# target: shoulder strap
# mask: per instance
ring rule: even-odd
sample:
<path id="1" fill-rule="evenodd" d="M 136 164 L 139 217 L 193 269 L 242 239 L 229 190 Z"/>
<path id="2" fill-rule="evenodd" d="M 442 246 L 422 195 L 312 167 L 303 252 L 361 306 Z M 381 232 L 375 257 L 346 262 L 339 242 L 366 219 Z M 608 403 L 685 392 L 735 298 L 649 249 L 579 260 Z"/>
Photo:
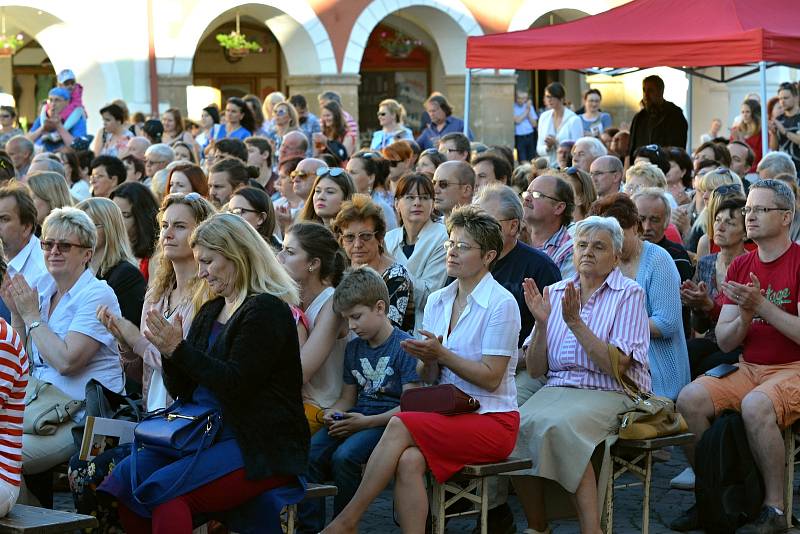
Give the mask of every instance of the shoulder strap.
<path id="1" fill-rule="evenodd" d="M 637 401 L 648 396 L 640 391 L 638 387 L 628 376 L 621 373 L 620 366 L 620 349 L 613 345 L 608 344 L 608 351 L 614 377 L 618 382 L 624 391 L 632 400 Z"/>

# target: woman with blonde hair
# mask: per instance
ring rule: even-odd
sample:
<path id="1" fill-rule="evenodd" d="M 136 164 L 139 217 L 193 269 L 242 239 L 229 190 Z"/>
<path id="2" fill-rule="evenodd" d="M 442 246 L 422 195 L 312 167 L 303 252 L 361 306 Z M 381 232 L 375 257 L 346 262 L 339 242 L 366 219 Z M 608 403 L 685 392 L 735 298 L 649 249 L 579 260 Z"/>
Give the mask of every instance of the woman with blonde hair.
<path id="1" fill-rule="evenodd" d="M 731 191 L 719 191 L 723 193 L 732 192 L 736 189 L 744 196 L 744 188 L 741 179 L 737 174 L 725 167 L 719 167 L 695 178 L 697 186 L 695 196 L 699 196 L 700 210 L 695 222 L 685 240 L 687 249 L 698 253 L 698 258 L 710 253 L 708 248 L 700 249 L 700 239 L 707 233 L 709 224 L 713 225 L 713 219 L 709 220 L 709 205 L 714 191 L 723 186 L 731 185 Z"/>
<path id="2" fill-rule="evenodd" d="M 147 338 L 161 354 L 164 378 L 169 395 L 219 410 L 223 422 L 214 444 L 195 455 L 175 460 L 153 449 L 139 449 L 119 464 L 99 489 L 113 494 L 118 500 L 121 520 L 126 531 L 191 532 L 193 517 L 204 512 L 226 512 L 272 489 L 291 486 L 297 500 L 303 497 L 298 478 L 306 469 L 310 436 L 301 398 L 302 375 L 296 327 L 290 305 L 299 303 L 298 289 L 256 230 L 239 216 L 225 213 L 212 216 L 195 229 L 189 242 L 199 265 L 198 277 L 206 281 L 214 297 L 199 309 L 184 340 L 182 316 L 171 322 L 155 309 L 145 316 Z M 279 529 L 279 505 L 273 514 L 268 507 L 259 507 L 258 525 Z M 134 488 L 132 474 L 142 482 Z M 136 461 L 136 473 L 131 473 L 133 457 Z M 191 466 L 188 477 L 180 477 Z"/>
<path id="3" fill-rule="evenodd" d="M 564 171 L 566 175 L 565 178 L 572 187 L 575 194 L 575 208 L 573 211 L 573 221 L 576 222 L 583 220 L 586 216 L 591 206 L 597 199 L 597 194 L 591 177 L 588 173 L 577 167 L 571 166 Z"/>
<path id="4" fill-rule="evenodd" d="M 286 101 L 277 103 L 274 107 L 272 125 L 266 133 L 266 137 L 272 141 L 274 145 L 274 152 L 277 153 L 280 148 L 282 142 L 282 138 L 288 133 L 292 131 L 299 130 L 299 117 L 297 111 L 291 103 Z"/>
<path id="5" fill-rule="evenodd" d="M 46 171 L 41 171 L 29 175 L 27 179 L 27 184 L 31 190 L 37 213 L 36 219 L 37 225 L 41 226 L 49 213 L 54 209 L 73 205 L 73 199 L 64 177 L 57 173 Z"/>
<path id="6" fill-rule="evenodd" d="M 107 308 L 98 311 L 98 316 L 118 341 L 125 371 L 129 378 L 141 383 L 147 411 L 163 408 L 171 403 L 163 383 L 161 357 L 154 345 L 144 337 L 144 319 L 150 310 L 156 310 L 173 323 L 177 315 L 181 316 L 185 334 L 187 334 L 196 311 L 209 297 L 207 285 L 197 276 L 198 266 L 189 243 L 190 236 L 196 227 L 215 213 L 214 207 L 207 200 L 196 193 L 183 194 L 175 193 L 167 196 L 161 206 L 159 213 L 160 234 L 159 239 L 159 259 L 153 280 L 146 295 L 140 323 L 139 318 L 134 321 L 112 315 Z"/>
<path id="7" fill-rule="evenodd" d="M 264 122 L 261 127 L 265 130 L 269 130 L 274 124 L 274 119 L 273 112 L 274 108 L 278 103 L 286 101 L 286 97 L 278 90 L 267 95 L 262 105 L 262 110 L 264 118 Z"/>
<path id="8" fill-rule="evenodd" d="M 381 129 L 374 132 L 370 147 L 372 150 L 380 150 L 392 143 L 399 140 L 413 140 L 413 134 L 411 130 L 404 125 L 406 114 L 405 108 L 394 99 L 385 99 L 378 105 L 378 119 Z"/>
<path id="9" fill-rule="evenodd" d="M 94 223 L 97 230 L 97 242 L 91 262 L 91 267 L 98 279 L 105 280 L 117 296 L 122 316 L 138 325 L 140 320 L 146 285 L 144 278 L 136 265 L 120 208 L 112 201 L 106 198 L 94 197 L 81 202 L 75 207 L 87 213 Z"/>

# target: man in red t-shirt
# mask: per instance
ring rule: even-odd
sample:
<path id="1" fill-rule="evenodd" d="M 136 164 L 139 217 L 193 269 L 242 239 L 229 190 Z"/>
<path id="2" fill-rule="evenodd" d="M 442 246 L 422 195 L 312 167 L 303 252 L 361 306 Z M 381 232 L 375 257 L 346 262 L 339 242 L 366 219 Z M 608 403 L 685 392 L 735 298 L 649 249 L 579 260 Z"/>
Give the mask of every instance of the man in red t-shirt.
<path id="1" fill-rule="evenodd" d="M 758 520 L 737 530 L 737 534 L 783 532 L 787 525 L 783 512 L 784 444 L 781 430 L 793 424 L 800 416 L 800 307 L 797 302 L 800 291 L 800 246 L 790 240 L 790 230 L 795 208 L 794 194 L 785 183 L 777 180 L 761 180 L 751 186 L 744 211 L 747 236 L 757 244 L 757 250 L 736 258 L 728 269 L 726 280 L 721 287 L 724 296 L 722 309 L 716 328 L 716 335 L 721 351 L 728 352 L 741 345 L 743 352 L 737 371 L 720 379 L 703 375 L 684 388 L 678 397 L 678 409 L 684 415 L 697 443 L 717 414 L 726 409 L 733 409 L 742 413 L 750 447 L 763 478 L 765 489 L 763 508 Z M 688 530 L 697 524 L 697 513 L 693 507 L 671 526 L 678 530 Z M 694 444 L 686 447 L 687 458 L 694 463 L 694 448 Z"/>

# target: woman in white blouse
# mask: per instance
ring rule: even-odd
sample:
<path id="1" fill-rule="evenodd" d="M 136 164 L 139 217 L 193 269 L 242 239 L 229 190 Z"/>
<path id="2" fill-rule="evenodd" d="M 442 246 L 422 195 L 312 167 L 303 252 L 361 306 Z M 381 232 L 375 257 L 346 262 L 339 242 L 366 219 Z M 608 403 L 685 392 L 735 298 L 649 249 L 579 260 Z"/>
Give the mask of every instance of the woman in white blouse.
<path id="1" fill-rule="evenodd" d="M 113 392 L 122 392 L 124 385 L 119 352 L 113 337 L 94 314 L 98 306 L 105 305 L 118 316 L 120 311 L 115 293 L 107 283 L 96 278 L 89 267 L 97 240 L 96 226 L 85 212 L 71 207 L 52 210 L 44 222 L 41 243 L 49 276 L 47 280 L 37 283 L 39 291 L 28 286 L 22 274 L 4 281 L 0 294 L 11 312 L 13 329 L 19 333 L 31 359 L 32 378 L 51 383 L 71 399 L 80 400 L 85 399 L 85 385 L 91 379 L 95 379 Z M 26 475 L 39 473 L 68 460 L 75 450 L 71 429 L 77 421 L 68 421 L 58 427 L 54 435 L 23 434 L 23 471 Z"/>
<path id="2" fill-rule="evenodd" d="M 431 295 L 427 302 L 422 340 L 409 339 L 400 343 L 408 353 L 418 359 L 417 371 L 425 383 L 453 384 L 480 402 L 479 411 L 448 416 L 433 412 L 401 412 L 391 419 L 367 464 L 361 484 L 352 500 L 323 533 L 353 532 L 370 503 L 394 476 L 395 482 L 395 507 L 403 532 L 424 532 L 428 510 L 425 475 L 428 469 L 441 484 L 468 463 L 490 463 L 504 460 L 514 447 L 519 426 L 514 377 L 520 321 L 519 309 L 513 296 L 493 278 L 490 271 L 501 251 L 503 242 L 499 222 L 474 205 L 455 209 L 447 222 L 447 273 L 457 280 Z"/>
<path id="3" fill-rule="evenodd" d="M 583 136 L 583 126 L 579 116 L 564 105 L 565 90 L 562 84 L 558 82 L 552 82 L 546 86 L 544 98 L 548 109 L 540 115 L 537 148 L 538 155 L 548 158 L 550 166 L 554 166 L 557 161 L 557 150 L 560 143 L 566 141 L 574 141 Z"/>
<path id="4" fill-rule="evenodd" d="M 443 286 L 447 278 L 444 245 L 447 235 L 444 225 L 433 220 L 434 188 L 430 177 L 422 173 L 411 173 L 403 176 L 397 183 L 395 194 L 395 207 L 399 215 L 402 226 L 389 231 L 385 237 L 386 252 L 406 268 L 413 278 L 414 290 L 415 331 L 422 327 L 425 304 L 429 295 Z"/>

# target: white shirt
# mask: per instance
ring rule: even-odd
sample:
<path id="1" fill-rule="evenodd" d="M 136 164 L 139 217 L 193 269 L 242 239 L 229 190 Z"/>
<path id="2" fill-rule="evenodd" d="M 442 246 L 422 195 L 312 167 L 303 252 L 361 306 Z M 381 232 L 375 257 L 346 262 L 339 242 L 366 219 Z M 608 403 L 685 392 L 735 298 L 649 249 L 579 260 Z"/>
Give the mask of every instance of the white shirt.
<path id="1" fill-rule="evenodd" d="M 343 369 L 344 355 L 347 342 L 347 337 L 335 340 L 330 353 L 323 363 L 303 387 L 302 392 L 304 401 L 322 408 L 330 408 L 340 397 L 343 384 Z M 317 317 L 327 302 L 334 295 L 334 287 L 327 287 L 318 295 L 305 311 L 306 316 L 311 325 L 310 334 L 315 326 Z"/>
<path id="2" fill-rule="evenodd" d="M 413 295 L 415 307 L 415 330 L 422 328 L 425 307 L 429 295 L 433 292 L 442 288 L 447 279 L 444 243 L 449 237 L 443 224 L 428 221 L 419 234 L 411 257 L 407 257 L 403 251 L 404 237 L 404 228 L 401 226 L 388 232 L 384 239 L 387 253 L 407 269 L 413 279 Z"/>
<path id="3" fill-rule="evenodd" d="M 117 298 L 114 292 L 106 282 L 96 278 L 90 269 L 86 269 L 72 287 L 61 298 L 51 316 L 50 311 L 51 299 L 57 290 L 55 280 L 48 275 L 39 296 L 39 306 L 42 319 L 58 337 L 64 340 L 68 332 L 77 332 L 88 336 L 100 342 L 100 347 L 82 370 L 68 376 L 63 376 L 43 359 L 35 343 L 30 342 L 33 367 L 32 374 L 38 378 L 53 384 L 73 399 L 84 399 L 86 384 L 92 377 L 114 392 L 122 392 L 124 385 L 123 375 L 117 343 L 111 334 L 96 317 L 97 306 L 106 305 L 113 315 L 121 315 Z"/>
<path id="4" fill-rule="evenodd" d="M 466 381 L 446 367 L 441 369 L 440 384 L 452 384 L 479 400 L 481 405 L 478 413 L 518 411 L 515 377 L 517 357 L 517 342 L 521 326 L 519 308 L 512 294 L 487 273 L 467 298 L 467 304 L 453 330 L 448 334 L 453 305 L 458 289 L 457 281 L 430 295 L 425 310 L 423 329 L 443 338 L 443 345 L 460 357 L 473 361 L 480 361 L 484 356 L 509 358 L 505 374 L 498 388 L 491 392 Z"/>
<path id="5" fill-rule="evenodd" d="M 562 120 L 558 130 L 555 129 L 555 125 L 553 121 L 553 110 L 549 109 L 541 114 L 538 125 L 539 127 L 537 145 L 537 153 L 541 156 L 549 158 L 549 165 L 552 166 L 557 163 L 557 153 L 558 145 L 565 141 L 575 141 L 583 136 L 583 126 L 579 116 L 575 114 L 571 109 L 564 108 Z M 544 139 L 551 135 L 556 138 L 556 145 L 549 151 Z"/>
<path id="6" fill-rule="evenodd" d="M 7 272 L 9 276 L 14 276 L 17 274 L 22 274 L 29 285 L 40 290 L 39 284 L 45 275 L 49 275 L 45 263 L 40 241 L 35 235 L 31 234 L 29 241 L 14 258 L 9 261 L 7 267 Z"/>

